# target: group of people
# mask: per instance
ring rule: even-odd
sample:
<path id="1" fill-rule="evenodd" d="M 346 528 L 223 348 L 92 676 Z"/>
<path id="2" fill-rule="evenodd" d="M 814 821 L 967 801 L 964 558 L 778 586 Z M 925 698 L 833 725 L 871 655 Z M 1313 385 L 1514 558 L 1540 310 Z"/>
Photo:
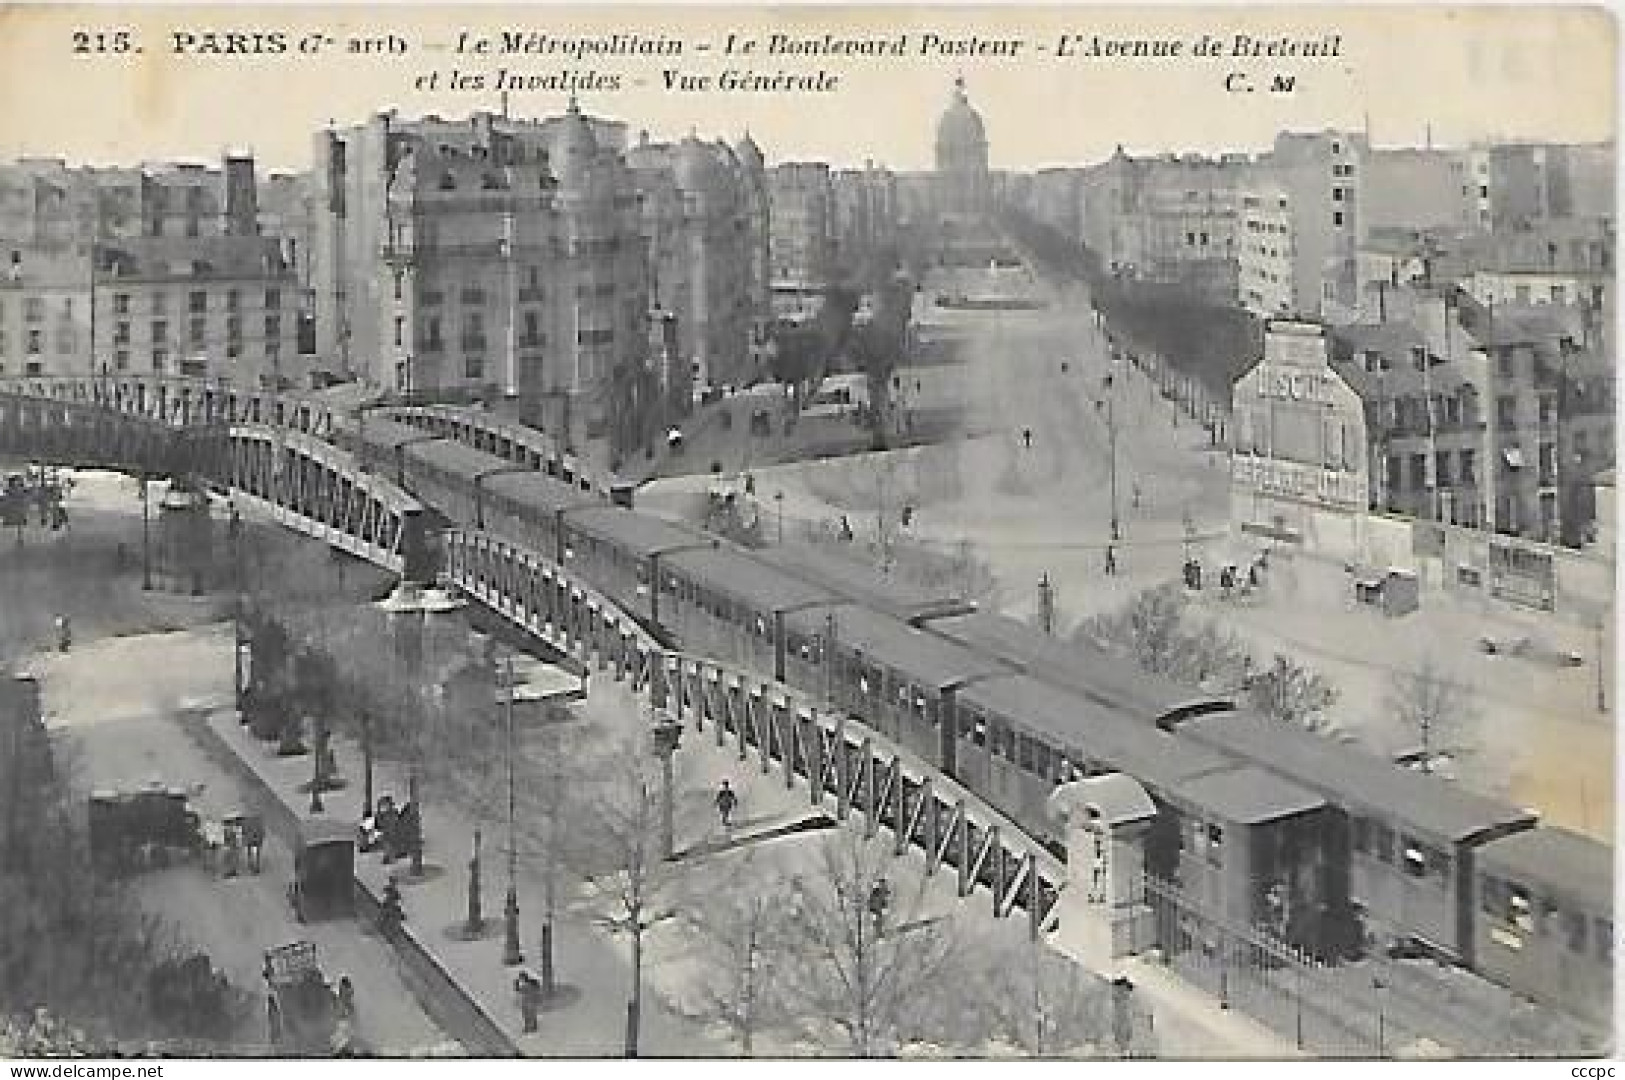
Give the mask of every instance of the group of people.
<path id="1" fill-rule="evenodd" d="M 261 873 L 261 858 L 265 835 L 262 819 L 256 816 L 249 816 L 225 822 L 222 827 L 222 875 L 227 878 L 239 876 L 245 866 L 249 873 L 257 874 Z"/>

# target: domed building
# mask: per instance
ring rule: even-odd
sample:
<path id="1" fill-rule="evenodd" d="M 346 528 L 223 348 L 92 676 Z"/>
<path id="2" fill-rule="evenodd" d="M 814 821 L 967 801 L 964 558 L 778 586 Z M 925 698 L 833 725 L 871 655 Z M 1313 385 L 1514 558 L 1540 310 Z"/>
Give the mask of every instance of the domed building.
<path id="1" fill-rule="evenodd" d="M 991 186 L 990 182 L 988 144 L 981 115 L 969 104 L 964 79 L 956 79 L 950 104 L 938 122 L 935 149 L 938 192 L 937 207 L 941 213 L 973 215 L 985 212 L 989 208 Z"/>

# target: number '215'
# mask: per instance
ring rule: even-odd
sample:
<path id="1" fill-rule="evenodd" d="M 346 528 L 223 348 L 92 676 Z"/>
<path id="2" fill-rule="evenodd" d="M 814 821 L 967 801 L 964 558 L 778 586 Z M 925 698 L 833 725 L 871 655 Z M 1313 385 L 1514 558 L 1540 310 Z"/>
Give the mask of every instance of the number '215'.
<path id="1" fill-rule="evenodd" d="M 72 33 L 73 50 L 75 54 L 109 53 L 128 53 L 136 50 L 132 34 L 125 30 L 106 32 L 94 32 L 76 31 Z"/>

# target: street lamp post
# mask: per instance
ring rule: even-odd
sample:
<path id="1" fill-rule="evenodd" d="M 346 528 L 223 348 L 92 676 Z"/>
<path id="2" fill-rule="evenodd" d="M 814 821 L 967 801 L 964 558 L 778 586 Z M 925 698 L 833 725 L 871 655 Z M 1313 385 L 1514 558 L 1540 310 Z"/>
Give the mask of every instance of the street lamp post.
<path id="1" fill-rule="evenodd" d="M 240 716 L 243 708 L 243 651 L 244 643 L 242 580 L 240 550 L 240 543 L 242 522 L 236 506 L 232 504 L 228 530 L 232 574 L 233 604 L 232 609 L 234 656 L 234 705 Z"/>
<path id="2" fill-rule="evenodd" d="M 150 517 L 148 487 L 149 479 L 144 469 L 140 476 L 142 512 L 142 590 L 150 591 L 152 587 L 150 549 Z"/>
<path id="3" fill-rule="evenodd" d="M 364 769 L 364 795 L 361 815 L 365 818 L 373 816 L 374 800 L 373 749 L 372 745 L 370 712 L 363 709 L 360 720 L 361 724 L 363 763 Z"/>
<path id="4" fill-rule="evenodd" d="M 312 718 L 312 773 L 309 810 L 312 814 L 325 812 L 321 796 L 324 780 L 323 760 L 326 754 L 326 735 L 322 727 L 323 721 Z"/>
<path id="5" fill-rule="evenodd" d="M 1109 378 L 1107 403 L 1110 471 L 1111 527 L 1111 539 L 1116 541 L 1121 539 L 1118 490 L 1117 433 L 1115 422 L 1115 380 Z"/>
<path id="6" fill-rule="evenodd" d="M 674 799 L 673 760 L 681 738 L 681 725 L 668 716 L 654 715 L 652 730 L 655 752 L 661 761 L 662 775 L 662 790 L 660 832 L 662 859 L 670 861 L 674 855 L 673 803 Z M 656 713 L 651 693 L 651 714 Z"/>
<path id="7" fill-rule="evenodd" d="M 508 844 L 507 859 L 508 881 L 504 912 L 505 920 L 504 966 L 514 966 L 523 962 L 519 933 L 519 907 L 517 893 L 516 866 L 517 862 L 514 766 L 515 745 L 514 730 L 514 709 L 516 689 L 514 679 L 512 653 L 507 653 L 505 667 L 505 724 L 506 728 Z"/>

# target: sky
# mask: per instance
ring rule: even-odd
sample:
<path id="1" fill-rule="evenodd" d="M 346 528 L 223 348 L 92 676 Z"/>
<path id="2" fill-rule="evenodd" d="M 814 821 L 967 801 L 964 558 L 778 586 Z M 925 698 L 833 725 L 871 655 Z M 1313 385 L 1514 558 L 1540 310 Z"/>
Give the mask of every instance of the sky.
<path id="1" fill-rule="evenodd" d="M 936 122 L 959 75 L 987 127 L 992 167 L 1016 170 L 1099 161 L 1121 144 L 1130 154 L 1266 149 L 1278 130 L 1368 129 L 1376 145 L 1461 144 L 1484 137 L 1593 142 L 1614 137 L 1616 24 L 1604 9 L 1571 7 L 1118 7 L 686 6 L 208 6 L 40 7 L 0 2 L 0 159 L 30 155 L 106 164 L 175 159 L 217 160 L 224 150 L 253 151 L 264 168 L 308 168 L 313 134 L 331 120 L 350 125 L 379 110 L 458 117 L 501 107 L 491 83 L 499 67 L 532 75 L 590 72 L 620 78 L 620 88 L 581 91 L 581 108 L 669 139 L 690 133 L 734 140 L 748 130 L 769 158 L 860 165 L 867 159 L 902 171 L 931 167 Z M 456 54 L 458 33 L 486 34 L 531 30 L 560 37 L 618 34 L 678 40 L 681 56 L 583 59 Z M 664 88 L 664 71 L 716 78 L 727 70 L 809 75 L 821 70 L 839 82 L 834 90 L 785 93 Z M 771 34 L 904 39 L 905 56 L 812 59 L 762 56 Z M 1204 34 L 1230 52 L 1238 35 L 1320 43 L 1336 38 L 1337 56 L 1328 59 L 1191 56 Z M 1181 56 L 1152 58 L 1059 55 L 1062 34 L 1079 53 L 1091 40 L 1177 42 Z M 288 52 L 258 56 L 208 54 L 208 33 L 282 33 Z M 562 89 L 512 92 L 509 110 L 519 116 L 555 115 L 569 99 Z M 393 34 L 405 45 L 404 55 L 350 55 L 349 39 Z M 1014 55 L 943 55 L 970 40 L 1020 43 Z M 453 72 L 485 77 L 482 89 L 448 89 Z M 757 42 L 753 54 L 723 55 L 729 35 Z M 312 34 L 333 40 L 308 56 L 297 47 Z M 79 43 L 109 50 L 76 55 L 74 31 L 95 35 Z M 1295 80 L 1290 94 L 1267 89 L 1276 76 Z M 117 53 L 119 29 L 142 51 Z M 185 55 L 173 51 L 176 32 L 191 36 Z M 419 83 L 437 72 L 433 90 Z"/>

